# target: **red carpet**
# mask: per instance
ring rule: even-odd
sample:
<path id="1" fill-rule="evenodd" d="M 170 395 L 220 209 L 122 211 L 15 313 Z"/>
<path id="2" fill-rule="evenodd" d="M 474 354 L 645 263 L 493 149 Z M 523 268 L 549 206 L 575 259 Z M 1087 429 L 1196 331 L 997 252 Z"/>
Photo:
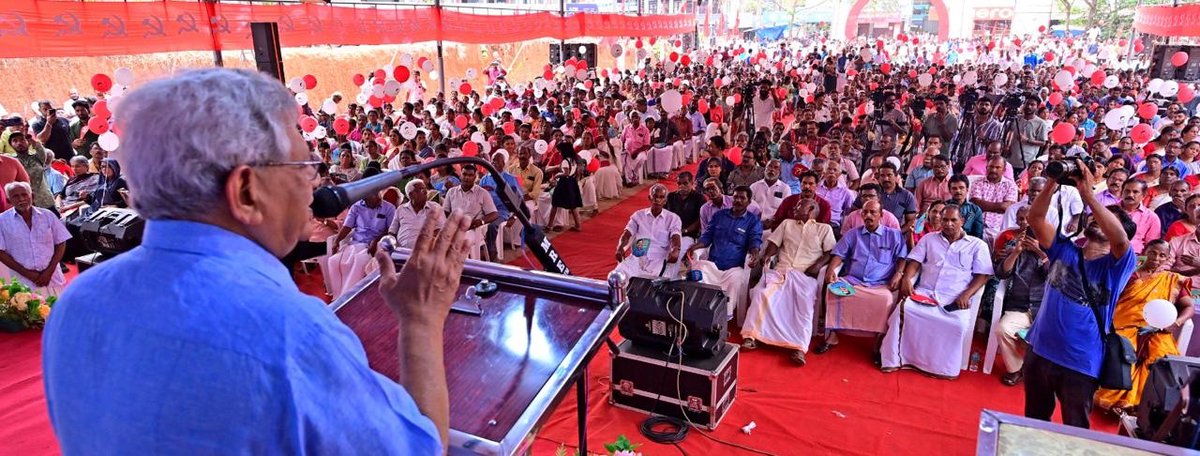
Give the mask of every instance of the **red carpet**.
<path id="1" fill-rule="evenodd" d="M 965 372 L 955 381 L 935 380 L 909 370 L 885 375 L 871 364 L 868 340 L 845 337 L 841 346 L 824 355 L 810 355 L 808 365 L 798 369 L 788 360 L 786 351 L 767 348 L 742 352 L 737 398 L 718 430 L 710 434 L 716 438 L 779 455 L 813 454 L 866 455 L 973 454 L 980 411 L 987 408 L 1021 415 L 1023 408 L 1022 389 L 1001 386 L 996 375 Z M 42 390 L 40 330 L 15 334 L 0 334 L 0 424 L 0 456 L 26 456 L 59 454 L 48 419 Z M 574 274 L 602 279 L 615 265 L 612 250 L 631 213 L 648 205 L 646 189 L 586 222 L 583 232 L 566 232 L 552 241 Z M 589 366 L 589 449 L 602 452 L 602 445 L 623 434 L 634 442 L 644 444 L 638 449 L 648 456 L 679 453 L 677 449 L 649 442 L 637 430 L 645 415 L 607 405 L 609 353 L 603 348 Z M 535 455 L 552 455 L 562 442 L 574 447 L 577 439 L 575 399 L 571 391 L 540 433 L 535 445 Z M 679 447 L 689 455 L 754 454 L 713 441 L 694 430 Z M 1093 413 L 1093 427 L 1106 432 L 1115 431 L 1115 420 Z M 301 278 L 301 287 L 319 296 L 319 274 Z M 751 436 L 741 433 L 739 429 L 753 420 L 758 424 Z"/>

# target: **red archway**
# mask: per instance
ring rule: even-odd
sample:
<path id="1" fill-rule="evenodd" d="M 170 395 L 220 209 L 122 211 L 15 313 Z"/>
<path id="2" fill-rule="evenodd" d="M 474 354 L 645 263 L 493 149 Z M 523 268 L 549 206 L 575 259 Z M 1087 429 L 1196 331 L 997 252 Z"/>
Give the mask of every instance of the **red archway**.
<path id="1" fill-rule="evenodd" d="M 850 10 L 847 18 L 844 32 L 846 41 L 853 40 L 857 35 L 857 25 L 859 14 L 871 0 L 856 0 Z M 938 37 L 939 41 L 947 41 L 949 34 L 949 16 L 947 8 L 943 0 L 930 0 L 938 19 Z"/>

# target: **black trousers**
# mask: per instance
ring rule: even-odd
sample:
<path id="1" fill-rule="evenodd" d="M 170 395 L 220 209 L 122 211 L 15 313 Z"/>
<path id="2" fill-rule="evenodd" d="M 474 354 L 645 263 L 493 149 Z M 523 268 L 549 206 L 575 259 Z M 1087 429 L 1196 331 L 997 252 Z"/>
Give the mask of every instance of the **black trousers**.
<path id="1" fill-rule="evenodd" d="M 1031 349 L 1027 351 L 1023 367 L 1025 386 L 1025 417 L 1050 421 L 1056 406 L 1056 398 L 1062 407 L 1061 413 L 1063 424 L 1087 429 L 1091 427 L 1089 418 L 1094 394 L 1098 388 L 1098 380 L 1057 364 L 1038 355 Z"/>

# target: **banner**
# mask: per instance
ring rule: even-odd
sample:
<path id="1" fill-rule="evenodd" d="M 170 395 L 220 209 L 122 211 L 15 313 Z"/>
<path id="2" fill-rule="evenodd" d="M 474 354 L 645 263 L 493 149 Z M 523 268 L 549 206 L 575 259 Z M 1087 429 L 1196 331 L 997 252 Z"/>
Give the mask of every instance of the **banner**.
<path id="1" fill-rule="evenodd" d="M 1134 20 L 1134 27 L 1136 31 L 1146 34 L 1171 37 L 1200 36 L 1200 4 L 1189 4 L 1177 6 L 1141 6 L 1136 9 Z"/>
<path id="2" fill-rule="evenodd" d="M 4 0 L 4 9 L 0 11 L 0 53 L 3 58 L 95 56 L 150 53 L 154 52 L 251 49 L 250 22 L 277 22 L 282 47 L 328 45 L 404 44 L 439 40 L 475 44 L 491 44 L 545 38 L 567 39 L 576 37 L 661 36 L 695 32 L 694 15 L 629 16 L 614 14 L 575 13 L 564 18 L 552 13 L 538 13 L 507 15 L 477 15 L 430 7 L 392 7 L 313 4 L 268 5 L 233 3 L 209 3 L 193 0 L 146 2 L 91 2 L 36 0 Z"/>

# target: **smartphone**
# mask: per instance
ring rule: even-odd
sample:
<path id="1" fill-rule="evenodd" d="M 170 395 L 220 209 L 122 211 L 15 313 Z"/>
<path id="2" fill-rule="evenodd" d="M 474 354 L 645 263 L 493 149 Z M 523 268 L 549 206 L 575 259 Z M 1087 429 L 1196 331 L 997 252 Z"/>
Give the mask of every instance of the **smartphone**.
<path id="1" fill-rule="evenodd" d="M 950 303 L 950 304 L 943 306 L 943 309 L 948 312 L 954 312 L 962 310 L 956 303 Z"/>

